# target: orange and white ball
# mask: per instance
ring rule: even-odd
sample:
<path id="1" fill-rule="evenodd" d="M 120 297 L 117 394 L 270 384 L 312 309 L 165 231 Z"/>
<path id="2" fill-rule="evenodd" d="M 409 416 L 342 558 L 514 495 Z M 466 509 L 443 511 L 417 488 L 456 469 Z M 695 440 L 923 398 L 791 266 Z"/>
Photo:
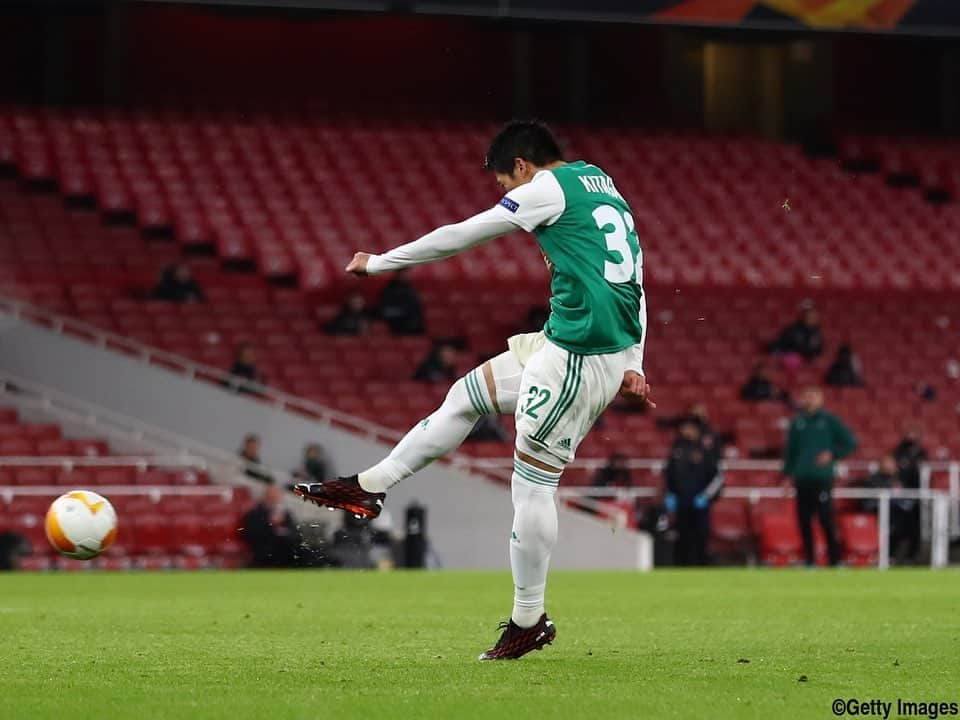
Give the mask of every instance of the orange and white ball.
<path id="1" fill-rule="evenodd" d="M 45 520 L 45 529 L 48 540 L 59 553 L 70 558 L 84 560 L 96 557 L 111 545 L 117 535 L 117 518 L 115 510 L 107 499 L 96 493 L 83 490 L 76 490 L 63 495 L 56 499 L 48 509 Z"/>

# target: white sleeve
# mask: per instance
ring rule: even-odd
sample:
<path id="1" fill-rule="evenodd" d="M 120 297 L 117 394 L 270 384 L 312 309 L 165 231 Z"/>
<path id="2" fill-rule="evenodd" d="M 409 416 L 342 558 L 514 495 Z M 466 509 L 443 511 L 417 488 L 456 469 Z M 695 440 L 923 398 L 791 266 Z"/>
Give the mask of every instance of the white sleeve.
<path id="1" fill-rule="evenodd" d="M 517 228 L 494 209 L 489 209 L 459 223 L 441 227 L 410 243 L 398 247 L 383 254 L 370 256 L 367 265 L 367 274 L 376 274 L 437 261 L 451 256 L 514 231 Z"/>
<path id="2" fill-rule="evenodd" d="M 565 196 L 561 187 L 555 176 L 550 171 L 539 171 L 532 181 L 509 191 L 494 209 L 503 217 L 518 227 L 531 233 L 537 226 L 553 224 L 565 210 Z"/>
<path id="3" fill-rule="evenodd" d="M 511 191 L 494 207 L 459 223 L 441 227 L 414 241 L 379 255 L 372 255 L 367 262 L 367 274 L 376 274 L 437 261 L 507 234 L 519 228 L 529 232 L 539 225 L 552 224 L 565 209 L 565 199 L 562 189 L 553 174 L 547 171 L 540 171 L 531 182 Z"/>
<path id="4" fill-rule="evenodd" d="M 645 294 L 640 298 L 639 320 L 642 330 L 642 338 L 640 342 L 629 348 L 628 357 L 627 368 L 635 371 L 641 375 L 644 375 L 643 366 L 643 361 L 644 349 L 649 330 L 647 319 L 646 297 Z"/>

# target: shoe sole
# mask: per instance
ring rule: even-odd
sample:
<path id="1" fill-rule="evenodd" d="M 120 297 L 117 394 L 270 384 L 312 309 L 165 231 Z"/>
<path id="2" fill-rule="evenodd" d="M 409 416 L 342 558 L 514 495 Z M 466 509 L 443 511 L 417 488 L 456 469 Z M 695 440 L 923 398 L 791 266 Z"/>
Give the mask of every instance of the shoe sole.
<path id="1" fill-rule="evenodd" d="M 312 495 L 295 489 L 294 494 L 305 501 L 313 502 L 319 506 L 325 507 L 331 510 L 340 509 L 350 512 L 359 517 L 369 519 L 375 519 L 379 514 L 379 512 L 374 513 L 365 507 L 348 503 L 344 503 L 331 501 L 321 496 Z"/>

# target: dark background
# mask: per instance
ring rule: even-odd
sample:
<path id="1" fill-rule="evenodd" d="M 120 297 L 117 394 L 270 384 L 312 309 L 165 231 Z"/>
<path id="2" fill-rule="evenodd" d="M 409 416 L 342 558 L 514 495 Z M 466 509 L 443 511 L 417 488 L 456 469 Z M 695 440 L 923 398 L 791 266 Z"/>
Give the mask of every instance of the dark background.
<path id="1" fill-rule="evenodd" d="M 128 106 L 221 106 L 263 112 L 309 109 L 361 117 L 389 112 L 395 117 L 441 116 L 500 120 L 515 115 L 536 115 L 553 120 L 746 132 L 792 139 L 811 139 L 841 129 L 929 133 L 956 133 L 960 92 L 960 41 L 956 37 L 695 27 L 655 24 L 547 21 L 427 15 L 399 11 L 412 3 L 370 3 L 394 12 L 357 12 L 202 4 L 112 3 L 0 6 L 0 102 Z"/>

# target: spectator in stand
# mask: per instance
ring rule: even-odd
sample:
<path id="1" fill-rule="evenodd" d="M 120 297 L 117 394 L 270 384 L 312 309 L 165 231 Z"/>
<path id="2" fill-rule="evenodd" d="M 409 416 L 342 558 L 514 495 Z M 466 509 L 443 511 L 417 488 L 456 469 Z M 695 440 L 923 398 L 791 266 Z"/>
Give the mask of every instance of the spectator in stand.
<path id="1" fill-rule="evenodd" d="M 325 327 L 325 333 L 332 335 L 350 335 L 357 336 L 366 334 L 369 324 L 369 319 L 365 299 L 361 293 L 351 293 L 336 316 L 329 321 Z"/>
<path id="2" fill-rule="evenodd" d="M 456 348 L 451 344 L 444 342 L 437 342 L 430 351 L 427 356 L 415 372 L 412 380 L 427 382 L 452 382 L 457 378 L 456 359 Z"/>
<path id="3" fill-rule="evenodd" d="M 926 402 L 934 402 L 937 398 L 937 391 L 934 386 L 924 381 L 919 381 L 914 386 L 914 392 L 920 399 Z"/>
<path id="4" fill-rule="evenodd" d="M 797 364 L 794 359 L 798 357 L 807 362 L 811 362 L 822 354 L 824 344 L 817 310 L 812 307 L 805 307 L 796 322 L 784 328 L 778 337 L 769 347 L 770 352 L 784 357 L 784 366 L 793 367 Z"/>
<path id="5" fill-rule="evenodd" d="M 312 482 L 324 482 L 330 478 L 327 460 L 323 449 L 319 444 L 311 443 L 304 448 L 304 454 L 302 467 L 292 473 L 297 477 Z"/>
<path id="6" fill-rule="evenodd" d="M 897 471 L 896 462 L 892 455 L 886 455 L 881 458 L 875 471 L 855 484 L 866 489 L 882 489 L 891 490 L 901 486 Z M 878 500 L 873 498 L 864 498 L 857 503 L 860 511 L 875 514 L 878 509 Z"/>
<path id="7" fill-rule="evenodd" d="M 271 485 L 266 488 L 260 501 L 244 515 L 242 522 L 242 533 L 253 554 L 252 566 L 257 567 L 291 567 L 297 564 L 299 547 L 301 543 L 300 537 L 293 515 L 284 507 L 282 492 L 278 486 Z"/>
<path id="8" fill-rule="evenodd" d="M 862 387 L 863 383 L 860 360 L 853 352 L 849 345 L 844 344 L 839 347 L 836 357 L 825 374 L 825 384 L 835 387 Z"/>
<path id="9" fill-rule="evenodd" d="M 596 487 L 631 487 L 632 481 L 630 471 L 626 464 L 626 456 L 618 452 L 614 452 L 609 456 L 608 463 L 602 468 L 598 470 L 594 478 L 593 485 Z"/>
<path id="10" fill-rule="evenodd" d="M 769 363 L 764 360 L 756 362 L 749 378 L 741 390 L 741 397 L 744 401 L 753 402 L 772 401 L 789 403 L 789 394 L 784 390 L 776 386 L 771 379 Z"/>
<path id="11" fill-rule="evenodd" d="M 257 384 L 266 385 L 266 378 L 259 370 L 256 365 L 256 354 L 253 345 L 249 343 L 241 343 L 235 350 L 234 361 L 229 371 L 231 378 L 224 384 L 237 392 L 255 393 L 253 385 Z"/>
<path id="12" fill-rule="evenodd" d="M 919 425 L 914 424 L 909 427 L 905 436 L 892 452 L 898 468 L 898 476 L 905 489 L 916 490 L 920 488 L 921 465 L 928 460 L 928 453 L 922 444 L 922 430 Z M 914 499 L 909 505 L 904 504 L 903 509 L 901 534 L 908 541 L 905 558 L 911 561 L 916 561 L 921 542 L 920 502 Z"/>
<path id="13" fill-rule="evenodd" d="M 158 284 L 153 291 L 153 298 L 177 303 L 203 302 L 206 298 L 202 290 L 193 277 L 190 267 L 181 261 L 164 268 L 161 272 Z"/>
<path id="14" fill-rule="evenodd" d="M 913 561 L 916 550 L 912 535 L 914 528 L 912 522 L 914 511 L 920 506 L 915 499 L 903 498 L 891 498 L 889 509 L 890 535 L 890 551 L 898 563 L 904 559 L 899 550 L 905 545 L 908 549 L 908 558 Z M 880 461 L 877 470 L 858 483 L 861 487 L 872 489 L 893 490 L 903 488 L 903 483 L 900 477 L 897 462 L 893 455 L 885 455 Z M 877 514 L 880 502 L 876 499 L 862 499 L 859 504 L 862 511 Z M 916 545 L 919 545 L 919 521 L 916 525 Z M 917 522 L 919 517 L 917 512 Z"/>
<path id="15" fill-rule="evenodd" d="M 905 487 L 916 489 L 920 487 L 920 478 L 921 464 L 928 460 L 929 454 L 922 444 L 922 428 L 916 424 L 911 424 L 908 428 L 905 436 L 893 451 L 893 456 L 897 463 L 899 476 Z"/>
<path id="16" fill-rule="evenodd" d="M 248 476 L 260 482 L 271 484 L 274 482 L 272 477 L 259 468 L 262 464 L 261 455 L 261 440 L 259 436 L 251 433 L 245 436 L 238 455 L 244 462 L 244 473 Z"/>
<path id="17" fill-rule="evenodd" d="M 0 571 L 18 570 L 20 566 L 20 558 L 29 556 L 32 549 L 29 540 L 18 533 L 11 531 L 0 531 Z"/>
<path id="18" fill-rule="evenodd" d="M 379 309 L 380 315 L 387 324 L 394 335 L 422 335 L 424 331 L 424 323 L 422 303 L 416 289 L 406 278 L 406 271 L 402 270 L 395 273 L 382 292 L 379 301 Z"/>
<path id="19" fill-rule="evenodd" d="M 813 516 L 817 515 L 827 540 L 830 565 L 835 566 L 840 562 L 840 551 L 835 529 L 832 502 L 835 462 L 851 454 L 858 447 L 855 437 L 840 419 L 823 409 L 823 394 L 820 388 L 810 387 L 802 392 L 799 403 L 801 410 L 791 423 L 785 448 L 783 471 L 784 485 L 793 484 L 796 491 L 796 509 L 804 547 L 806 564 L 812 568 L 815 564 L 812 524 Z"/>

